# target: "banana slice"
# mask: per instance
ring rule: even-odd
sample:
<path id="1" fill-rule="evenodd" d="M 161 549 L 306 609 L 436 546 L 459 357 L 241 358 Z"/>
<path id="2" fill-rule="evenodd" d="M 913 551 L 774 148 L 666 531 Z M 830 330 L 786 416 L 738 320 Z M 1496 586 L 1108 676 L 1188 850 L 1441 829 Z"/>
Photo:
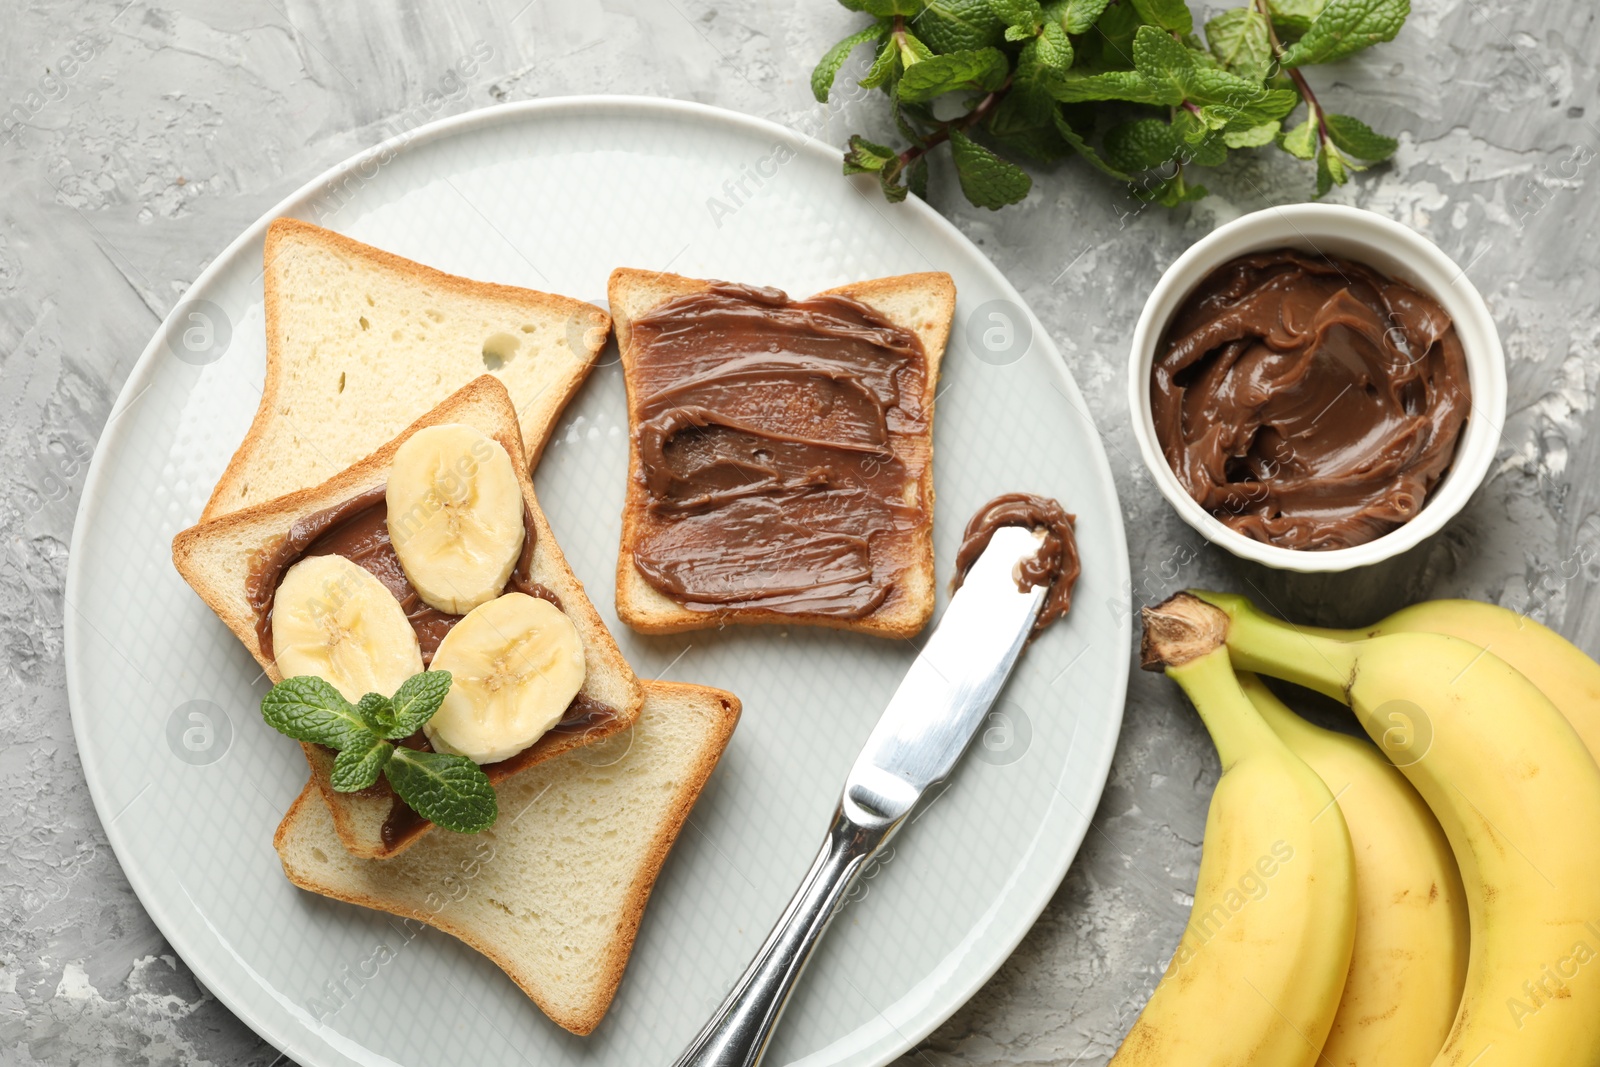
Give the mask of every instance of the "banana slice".
<path id="1" fill-rule="evenodd" d="M 396 450 L 387 483 L 386 498 L 390 540 L 406 575 L 424 602 L 445 613 L 464 614 L 501 594 L 520 555 L 524 539 L 523 498 L 512 460 L 503 446 L 474 428 L 460 424 L 442 424 L 417 431 Z"/>
<path id="2" fill-rule="evenodd" d="M 369 691 L 391 696 L 406 679 L 424 670 L 417 638 L 399 602 L 375 576 L 338 554 L 305 557 L 287 570 L 275 594 L 272 613 L 272 638 L 277 668 L 284 678 L 313 674 L 332 684 L 345 698 L 355 703 Z"/>
<path id="3" fill-rule="evenodd" d="M 502 761 L 524 750 L 558 722 L 584 682 L 586 670 L 582 644 L 574 624 L 551 602 L 520 593 L 507 593 L 472 610 L 452 628 L 437 648 L 430 667 L 450 671 L 454 679 L 441 707 L 423 728 L 436 750 L 463 755 L 480 764 Z"/>

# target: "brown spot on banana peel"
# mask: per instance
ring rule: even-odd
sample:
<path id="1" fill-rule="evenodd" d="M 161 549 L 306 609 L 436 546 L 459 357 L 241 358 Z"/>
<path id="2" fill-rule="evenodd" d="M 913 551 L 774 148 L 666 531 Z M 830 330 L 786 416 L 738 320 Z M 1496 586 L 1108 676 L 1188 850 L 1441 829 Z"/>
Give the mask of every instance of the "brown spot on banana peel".
<path id="1" fill-rule="evenodd" d="M 1230 620 L 1224 611 L 1187 592 L 1181 592 L 1152 607 L 1142 608 L 1141 668 L 1157 672 L 1187 663 L 1211 652 L 1225 644 Z"/>

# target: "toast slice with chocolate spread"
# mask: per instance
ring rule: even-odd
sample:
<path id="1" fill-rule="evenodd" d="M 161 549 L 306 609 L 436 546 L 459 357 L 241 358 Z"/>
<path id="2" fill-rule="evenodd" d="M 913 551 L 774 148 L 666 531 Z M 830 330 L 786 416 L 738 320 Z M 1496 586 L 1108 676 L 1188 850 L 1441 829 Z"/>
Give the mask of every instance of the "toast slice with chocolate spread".
<path id="1" fill-rule="evenodd" d="M 483 768 L 496 783 L 522 769 L 626 729 L 636 720 L 643 699 L 640 685 L 564 557 L 536 500 L 525 457 L 516 413 L 505 385 L 485 374 L 461 388 L 372 454 L 321 484 L 189 527 L 173 539 L 175 568 L 249 650 L 273 683 L 282 680 L 269 649 L 271 628 L 267 621 L 277 581 L 319 532 L 330 516 L 354 519 L 361 509 L 384 507 L 382 492 L 395 451 L 417 430 L 455 422 L 474 427 L 503 446 L 511 458 L 522 491 L 527 542 L 513 579 L 554 602 L 575 626 L 584 649 L 585 681 L 562 721 L 516 757 Z M 341 841 L 353 856 L 382 859 L 400 853 L 433 826 L 398 801 L 383 778 L 362 793 L 336 793 L 329 779 L 333 761 L 331 750 L 306 743 L 303 748 Z M 393 556 L 385 531 L 381 549 Z"/>
<path id="2" fill-rule="evenodd" d="M 610 275 L 609 298 L 627 385 L 631 446 L 615 600 L 620 620 L 642 633 L 661 634 L 740 623 L 810 624 L 902 639 L 921 631 L 934 609 L 932 434 L 934 399 L 957 296 L 949 274 L 930 272 L 861 281 L 793 302 L 779 292 L 624 267 Z"/>
<path id="3" fill-rule="evenodd" d="M 680 683 L 644 682 L 644 707 L 632 730 L 519 773 L 499 786 L 500 815 L 495 825 L 480 834 L 434 833 L 400 857 L 378 863 L 345 853 L 322 791 L 309 782 L 280 824 L 273 841 L 289 880 L 304 890 L 402 917 L 408 938 L 424 923 L 456 937 L 492 960 L 557 1024 L 578 1035 L 590 1034 L 605 1015 L 623 975 L 643 913 L 664 860 L 733 733 L 741 709 L 736 697 L 716 689 Z"/>
<path id="4" fill-rule="evenodd" d="M 209 519 L 321 483 L 376 450 L 425 411 L 488 370 L 506 386 L 520 422 L 522 447 L 530 465 L 536 463 L 553 423 L 589 373 L 608 336 L 610 319 L 600 308 L 566 297 L 447 274 L 306 222 L 282 217 L 271 222 L 265 238 L 263 283 L 267 350 L 264 388 L 254 421 L 213 491 L 202 516 Z"/>

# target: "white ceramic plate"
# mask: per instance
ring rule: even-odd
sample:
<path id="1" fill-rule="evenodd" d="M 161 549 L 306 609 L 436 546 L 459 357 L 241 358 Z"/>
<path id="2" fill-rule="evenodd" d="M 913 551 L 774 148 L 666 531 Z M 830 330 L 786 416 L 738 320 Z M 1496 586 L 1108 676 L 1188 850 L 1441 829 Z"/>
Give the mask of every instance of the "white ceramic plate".
<path id="1" fill-rule="evenodd" d="M 819 950 L 770 1051 L 769 1064 L 885 1064 L 958 1009 L 1012 951 L 1057 887 L 1084 836 L 1104 783 L 1122 716 L 1128 657 L 1127 562 L 1118 501 L 1097 434 L 1055 346 L 1003 277 L 957 230 L 920 202 L 887 206 L 873 188 L 841 178 L 839 152 L 772 123 L 688 103 L 629 98 L 571 98 L 500 107 L 441 122 L 329 171 L 242 234 L 205 272 L 141 357 L 112 413 L 85 485 L 67 576 L 66 647 L 73 722 L 90 790 L 111 843 L 144 907 L 209 990 L 261 1034 L 303 1064 L 667 1064 L 739 975 L 800 879 L 826 827 L 847 767 L 915 653 L 917 645 L 799 628 L 752 628 L 645 639 L 617 626 L 612 601 L 627 444 L 623 385 L 613 349 L 565 414 L 535 476 L 542 502 L 568 558 L 640 674 L 724 686 L 744 699 L 744 719 L 658 881 L 620 992 L 596 1035 L 580 1040 L 555 1027 L 487 960 L 431 929 L 415 935 L 385 916 L 303 894 L 283 879 L 270 836 L 307 775 L 298 749 L 262 724 L 257 705 L 267 686 L 254 662 L 179 578 L 169 562 L 170 538 L 194 520 L 257 407 L 264 369 L 260 256 L 267 219 L 290 213 L 451 272 L 597 299 L 612 268 L 624 265 L 777 285 L 798 296 L 852 280 L 934 268 L 953 274 L 960 297 L 936 415 L 936 553 L 944 582 L 966 517 L 993 494 L 1016 489 L 1055 495 L 1076 513 L 1085 572 L 1070 616 L 1026 653 L 981 743 L 860 886 Z"/>

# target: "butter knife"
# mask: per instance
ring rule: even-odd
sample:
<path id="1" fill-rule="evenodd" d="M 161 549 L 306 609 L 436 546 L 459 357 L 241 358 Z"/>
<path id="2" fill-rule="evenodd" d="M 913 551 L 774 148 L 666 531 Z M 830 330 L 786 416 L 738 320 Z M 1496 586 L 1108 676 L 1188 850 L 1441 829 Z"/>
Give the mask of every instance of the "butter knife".
<path id="1" fill-rule="evenodd" d="M 869 859 L 889 841 L 926 791 L 949 775 L 975 735 L 1025 645 L 1046 592 L 1042 587 L 1020 590 L 1016 576 L 1019 562 L 1038 553 L 1042 535 L 1022 527 L 1001 527 L 980 555 L 877 723 L 849 773 L 827 837 L 801 885 L 749 966 L 712 1018 L 675 1063 L 675 1067 L 754 1067 L 763 1056 L 797 979 L 848 890 Z"/>

